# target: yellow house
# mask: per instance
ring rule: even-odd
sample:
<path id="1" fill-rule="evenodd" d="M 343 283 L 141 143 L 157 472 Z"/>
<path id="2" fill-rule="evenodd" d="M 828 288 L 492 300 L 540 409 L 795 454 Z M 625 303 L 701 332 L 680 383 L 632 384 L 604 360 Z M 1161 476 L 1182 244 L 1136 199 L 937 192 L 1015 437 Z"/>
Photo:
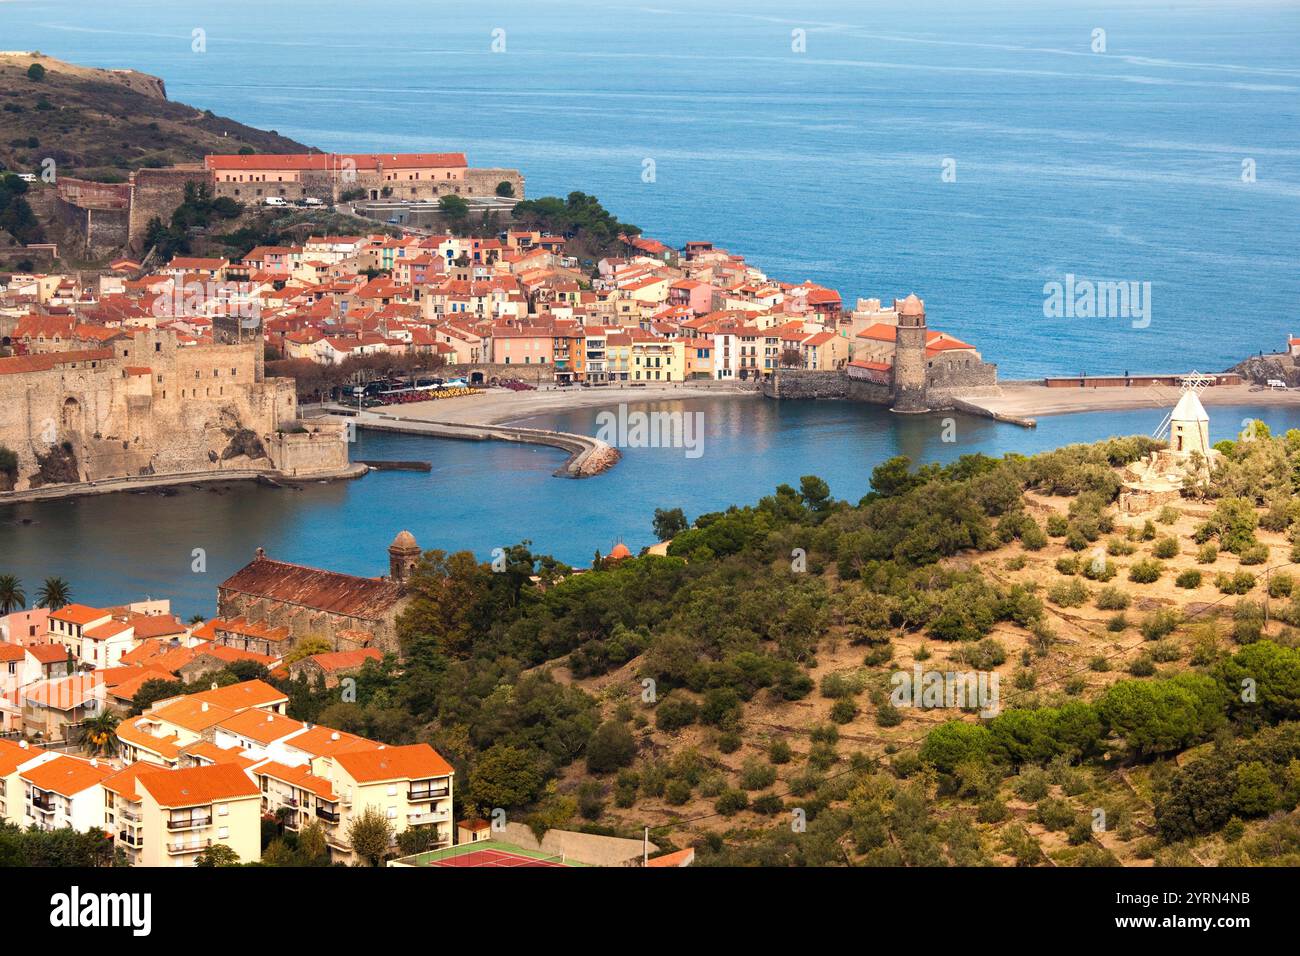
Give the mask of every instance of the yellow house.
<path id="1" fill-rule="evenodd" d="M 311 767 L 312 776 L 331 781 L 333 801 L 316 794 L 316 816 L 325 826 L 327 842 L 335 859 L 344 862 L 358 862 L 348 838 L 350 822 L 369 808 L 377 809 L 388 822 L 394 835 L 412 827 L 427 827 L 435 831 L 431 849 L 451 846 L 453 839 L 453 768 L 427 743 L 406 746 L 377 745 L 374 749 L 343 752 L 313 759 Z"/>
<path id="2" fill-rule="evenodd" d="M 140 801 L 142 844 L 139 848 L 138 863 L 144 866 L 192 866 L 202 852 L 216 845 L 230 846 L 242 862 L 255 862 L 261 859 L 261 831 L 260 794 L 258 787 L 238 765 L 232 763 L 140 773 L 135 782 Z"/>
<path id="3" fill-rule="evenodd" d="M 685 345 L 681 340 L 654 339 L 649 341 L 641 340 L 634 341 L 631 348 L 632 361 L 631 370 L 631 381 L 656 382 L 680 382 L 686 379 Z"/>
<path id="4" fill-rule="evenodd" d="M 630 380 L 632 361 L 632 347 L 633 343 L 631 334 L 625 331 L 611 332 L 606 335 L 606 380 L 612 382 L 622 382 Z"/>

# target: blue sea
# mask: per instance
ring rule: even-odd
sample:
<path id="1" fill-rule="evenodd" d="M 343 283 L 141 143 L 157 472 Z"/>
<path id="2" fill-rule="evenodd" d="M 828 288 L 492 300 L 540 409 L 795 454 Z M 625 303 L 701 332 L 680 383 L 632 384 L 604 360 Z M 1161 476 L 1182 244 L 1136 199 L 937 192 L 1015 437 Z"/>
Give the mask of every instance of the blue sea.
<path id="1" fill-rule="evenodd" d="M 1300 8 L 1290 2 L 902 2 L 785 4 L 764 0 L 435 4 L 424 2 L 193 2 L 0 0 L 0 48 L 31 49 L 87 65 L 134 68 L 164 77 L 171 97 L 330 150 L 466 151 L 473 165 L 520 167 L 530 196 L 590 192 L 621 218 L 674 245 L 710 239 L 784 281 L 813 279 L 855 298 L 922 295 L 932 324 L 975 343 L 1007 378 L 1061 374 L 1222 369 L 1299 331 Z M 682 506 L 689 516 L 755 499 L 807 473 L 825 476 L 836 496 L 853 501 L 867 490 L 871 468 L 894 453 L 941 462 L 967 452 L 1025 452 L 1157 428 L 1162 409 L 1044 417 L 1036 431 L 959 416 L 955 442 L 944 442 L 941 417 L 904 418 L 867 405 L 713 399 L 667 408 L 705 412 L 705 454 L 693 460 L 669 449 L 630 449 L 609 473 L 580 483 L 550 477 L 562 456 L 551 448 L 362 434 L 357 457 L 431 460 L 431 473 L 377 472 L 357 481 L 277 491 L 246 484 L 160 495 L 121 495 L 0 508 L 0 573 L 17 573 L 30 588 L 50 573 L 68 577 L 78 600 L 108 604 L 147 594 L 171 597 L 182 613 L 210 612 L 217 583 L 265 546 L 271 556 L 365 575 L 385 572 L 387 542 L 404 526 L 427 548 L 471 549 L 482 557 L 519 539 L 576 564 L 622 540 L 634 549 L 651 542 L 652 510 Z M 1151 283 L 1151 320 L 1044 317 L 1045 285 L 1067 278 Z M 1212 407 L 1213 438 L 1230 437 L 1245 417 L 1260 416 L 1276 430 L 1300 426 L 1300 410 Z M 588 408 L 537 423 L 593 434 L 596 411 Z M 192 571 L 194 548 L 204 549 L 206 571 Z"/>
<path id="2" fill-rule="evenodd" d="M 923 0 L 789 4 L 760 0 L 434 4 L 421 0 L 162 3 L 155 0 L 0 0 L 0 47 L 40 51 L 83 64 L 138 69 L 164 77 L 171 97 L 330 150 L 465 150 L 472 165 L 520 167 L 530 195 L 592 192 L 617 215 L 673 245 L 704 238 L 739 253 L 777 279 L 827 283 L 846 298 L 922 295 L 932 324 L 974 342 L 1006 378 L 1061 374 L 1223 369 L 1300 331 L 1300 7 L 1291 2 L 942 2 Z M 1151 284 L 1149 326 L 1121 318 L 1046 318 L 1044 285 L 1066 277 Z"/>

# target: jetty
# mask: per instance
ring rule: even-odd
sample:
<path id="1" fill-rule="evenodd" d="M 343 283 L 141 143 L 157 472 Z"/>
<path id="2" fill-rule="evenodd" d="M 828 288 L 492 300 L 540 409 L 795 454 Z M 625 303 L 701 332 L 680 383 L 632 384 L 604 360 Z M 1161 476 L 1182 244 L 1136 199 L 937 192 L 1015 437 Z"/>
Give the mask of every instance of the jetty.
<path id="1" fill-rule="evenodd" d="M 556 477 L 585 478 L 599 474 L 611 468 L 622 456 L 617 449 L 596 437 L 552 430 L 493 424 L 470 424 L 412 418 L 374 411 L 360 411 L 342 406 L 326 406 L 330 418 L 370 430 L 477 441 L 498 440 L 550 446 L 566 451 L 570 457 L 553 473 Z"/>

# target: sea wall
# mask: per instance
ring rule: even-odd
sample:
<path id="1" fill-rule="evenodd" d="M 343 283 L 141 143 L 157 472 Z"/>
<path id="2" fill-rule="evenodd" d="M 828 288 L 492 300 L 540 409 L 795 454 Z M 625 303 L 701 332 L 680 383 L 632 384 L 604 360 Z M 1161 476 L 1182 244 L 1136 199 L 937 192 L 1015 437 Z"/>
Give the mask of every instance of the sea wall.
<path id="1" fill-rule="evenodd" d="M 796 369 L 779 369 L 763 383 L 761 389 L 763 395 L 768 398 L 792 400 L 804 399 L 825 400 L 847 400 L 886 405 L 891 403 L 891 391 L 887 385 L 851 378 L 840 371 L 831 371 Z"/>

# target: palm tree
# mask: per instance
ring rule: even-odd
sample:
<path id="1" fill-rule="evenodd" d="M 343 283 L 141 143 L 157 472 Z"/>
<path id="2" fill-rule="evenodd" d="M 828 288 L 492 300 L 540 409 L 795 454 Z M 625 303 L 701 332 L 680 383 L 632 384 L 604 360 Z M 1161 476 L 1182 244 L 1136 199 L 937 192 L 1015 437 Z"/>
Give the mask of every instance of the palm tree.
<path id="1" fill-rule="evenodd" d="M 38 591 L 38 607 L 46 608 L 52 611 L 57 611 L 70 603 L 70 586 L 66 580 L 59 577 L 48 577 Z"/>
<path id="2" fill-rule="evenodd" d="M 26 595 L 17 576 L 6 574 L 0 576 L 0 614 L 9 614 L 26 606 Z"/>
<path id="3" fill-rule="evenodd" d="M 88 718 L 81 723 L 79 734 L 79 743 L 92 755 L 112 756 L 117 750 L 118 739 L 116 735 L 116 728 L 120 720 L 112 711 L 106 711 L 95 717 Z"/>

